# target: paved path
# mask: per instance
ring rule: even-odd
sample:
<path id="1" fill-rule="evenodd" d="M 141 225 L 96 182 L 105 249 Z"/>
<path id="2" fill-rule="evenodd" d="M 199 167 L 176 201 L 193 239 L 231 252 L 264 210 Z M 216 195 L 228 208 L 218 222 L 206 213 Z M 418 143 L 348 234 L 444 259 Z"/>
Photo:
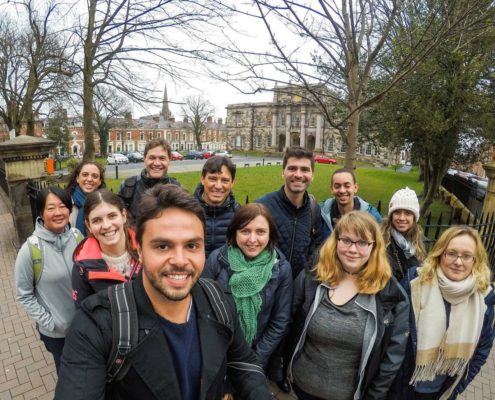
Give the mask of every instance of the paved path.
<path id="1" fill-rule="evenodd" d="M 15 301 L 14 274 L 14 265 L 16 254 L 14 244 L 14 231 L 13 222 L 4 201 L 4 197 L 0 196 L 0 400 L 19 399 L 52 399 L 56 380 L 56 375 L 52 357 L 45 350 L 34 328 L 34 324 L 27 316 L 23 310 Z M 487 363 L 475 380 L 468 388 L 465 395 L 458 398 L 465 400 L 490 400 L 495 399 L 495 351 L 492 351 Z M 276 400 L 294 400 L 295 397 L 280 392 L 276 386 L 271 385 Z"/>

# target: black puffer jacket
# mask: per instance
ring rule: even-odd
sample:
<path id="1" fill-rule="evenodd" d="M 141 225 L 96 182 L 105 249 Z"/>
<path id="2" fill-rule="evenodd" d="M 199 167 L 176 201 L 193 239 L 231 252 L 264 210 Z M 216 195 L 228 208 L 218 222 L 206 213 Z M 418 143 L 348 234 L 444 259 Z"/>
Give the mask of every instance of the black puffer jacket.
<path id="1" fill-rule="evenodd" d="M 392 236 L 390 242 L 390 243 L 387 247 L 387 253 L 390 265 L 391 265 L 393 274 L 400 283 L 404 278 L 409 268 L 418 267 L 420 263 L 417 258 L 413 256 L 407 259 L 404 252 L 396 242 Z"/>
<path id="2" fill-rule="evenodd" d="M 261 366 L 266 370 L 268 362 L 270 356 L 287 332 L 290 319 L 291 308 L 293 292 L 293 284 L 290 265 L 283 254 L 277 249 L 277 259 L 273 266 L 272 275 L 266 286 L 262 290 L 260 294 L 262 301 L 261 308 L 257 320 L 257 332 L 252 344 L 252 348 L 256 355 Z M 214 279 L 226 292 L 230 292 L 229 280 L 233 273 L 228 260 L 227 251 L 228 245 L 224 246 L 212 252 L 207 261 L 201 277 Z"/>
<path id="3" fill-rule="evenodd" d="M 226 238 L 227 228 L 235 212 L 240 206 L 240 204 L 236 202 L 233 192 L 230 193 L 226 200 L 222 205 L 215 207 L 208 204 L 203 200 L 204 186 L 200 183 L 193 194 L 205 210 L 206 218 L 206 239 L 205 248 L 206 258 L 214 250 L 223 246 L 226 242 Z"/>
<path id="4" fill-rule="evenodd" d="M 175 179 L 168 176 L 163 177 L 160 179 L 152 179 L 146 175 L 146 171 L 144 168 L 139 175 L 130 177 L 124 180 L 119 187 L 118 191 L 118 195 L 122 198 L 130 216 L 130 223 L 133 224 L 136 217 L 140 200 L 144 191 L 152 187 L 157 184 L 172 184 L 180 186 L 180 183 Z"/>
<path id="5" fill-rule="evenodd" d="M 271 192 L 255 201 L 261 203 L 268 207 L 277 227 L 279 236 L 277 246 L 286 257 L 291 265 L 293 278 L 296 278 L 300 271 L 308 266 L 308 262 L 313 252 L 321 243 L 323 239 L 321 213 L 318 204 L 315 204 L 315 232 L 313 236 L 312 231 L 312 213 L 309 195 L 305 192 L 303 206 L 299 208 L 289 201 L 284 191 L 284 185 L 279 191 Z"/>

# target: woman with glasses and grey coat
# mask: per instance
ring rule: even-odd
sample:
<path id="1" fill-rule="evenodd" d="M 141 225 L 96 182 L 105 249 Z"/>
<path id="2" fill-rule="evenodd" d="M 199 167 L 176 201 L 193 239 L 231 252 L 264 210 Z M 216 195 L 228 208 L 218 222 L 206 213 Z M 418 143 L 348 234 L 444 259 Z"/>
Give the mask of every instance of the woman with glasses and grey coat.
<path id="1" fill-rule="evenodd" d="M 339 400 L 384 399 L 403 360 L 407 340 L 409 305 L 406 294 L 392 275 L 379 225 L 370 214 L 360 211 L 351 211 L 340 219 L 330 237 L 321 247 L 315 269 L 298 277 L 295 283 L 295 331 L 293 335 L 298 339 L 289 366 L 289 377 L 292 382 L 294 391 L 300 400 L 326 399 Z"/>

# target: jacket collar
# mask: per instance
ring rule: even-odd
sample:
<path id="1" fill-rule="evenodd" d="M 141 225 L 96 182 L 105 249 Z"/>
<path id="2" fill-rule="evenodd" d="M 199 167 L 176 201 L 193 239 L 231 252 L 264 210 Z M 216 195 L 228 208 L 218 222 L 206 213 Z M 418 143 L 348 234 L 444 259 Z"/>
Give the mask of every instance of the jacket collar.
<path id="1" fill-rule="evenodd" d="M 218 206 L 212 206 L 205 202 L 203 198 L 204 190 L 204 185 L 201 183 L 199 183 L 196 188 L 194 194 L 196 198 L 200 203 L 206 212 L 215 210 L 222 211 L 230 209 L 234 209 L 236 204 L 235 197 L 232 190 L 230 192 L 224 203 Z"/>
<path id="2" fill-rule="evenodd" d="M 162 331 L 156 314 L 144 288 L 141 273 L 132 283 L 138 312 L 140 329 L 149 330 L 148 334 L 138 347 L 133 355 L 133 367 L 157 398 L 175 398 L 180 399 L 180 389 L 176 375 L 173 368 L 173 361 L 168 344 Z M 216 321 L 208 299 L 197 282 L 191 291 L 196 309 L 197 323 L 199 334 L 202 360 L 201 371 L 201 388 L 200 399 L 205 399 L 208 391 L 222 367 L 233 332 L 226 326 Z M 151 340 L 152 347 L 144 345 Z"/>
<path id="3" fill-rule="evenodd" d="M 307 191 L 305 191 L 303 199 L 303 203 L 301 207 L 296 207 L 289 199 L 286 194 L 284 189 L 286 185 L 282 185 L 278 193 L 283 202 L 289 207 L 295 210 L 302 210 L 306 208 L 307 205 L 308 207 L 309 201 L 309 196 Z"/>

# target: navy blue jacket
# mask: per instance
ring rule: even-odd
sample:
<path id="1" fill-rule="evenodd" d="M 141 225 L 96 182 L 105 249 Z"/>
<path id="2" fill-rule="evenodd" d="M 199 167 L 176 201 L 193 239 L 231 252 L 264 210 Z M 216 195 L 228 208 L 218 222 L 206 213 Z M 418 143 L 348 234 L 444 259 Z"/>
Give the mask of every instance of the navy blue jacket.
<path id="1" fill-rule="evenodd" d="M 252 348 L 256 354 L 259 364 L 266 370 L 268 362 L 270 356 L 287 332 L 290 319 L 293 291 L 293 284 L 290 264 L 279 250 L 277 250 L 277 259 L 273 266 L 272 275 L 266 286 L 262 290 L 260 294 L 262 301 L 261 308 L 257 320 L 257 332 L 252 344 Z M 212 252 L 207 261 L 203 272 L 202 277 L 216 280 L 225 292 L 230 292 L 229 280 L 233 273 L 230 267 L 227 254 L 227 245 L 224 246 Z"/>
<path id="2" fill-rule="evenodd" d="M 219 206 L 212 206 L 208 204 L 203 200 L 204 186 L 200 183 L 199 183 L 194 193 L 194 195 L 204 209 L 206 217 L 206 227 L 205 252 L 206 258 L 214 250 L 226 244 L 226 235 L 228 226 L 235 212 L 240 206 L 240 204 L 236 202 L 232 190 L 223 204 Z"/>
<path id="3" fill-rule="evenodd" d="M 292 275 L 295 279 L 298 275 L 300 271 L 307 267 L 311 267 L 308 264 L 313 252 L 317 249 L 323 240 L 321 212 L 318 204 L 315 204 L 315 231 L 313 236 L 311 203 L 307 191 L 304 195 L 304 199 L 302 207 L 298 208 L 286 197 L 284 190 L 284 185 L 279 191 L 271 192 L 255 201 L 264 204 L 269 210 L 278 230 L 278 241 L 277 246 L 287 258 L 292 268 Z"/>
<path id="4" fill-rule="evenodd" d="M 484 365 L 492 347 L 495 335 L 495 331 L 494 327 L 495 319 L 494 307 L 495 303 L 495 294 L 492 288 L 485 298 L 485 303 L 487 307 L 484 317 L 480 338 L 474 353 L 468 365 L 468 369 L 465 374 L 462 380 L 458 383 L 448 400 L 455 400 L 459 394 L 462 393 Z M 389 399 L 414 400 L 414 388 L 409 383 L 415 368 L 415 359 L 417 344 L 417 329 L 414 316 L 413 307 L 410 308 L 410 334 L 406 350 L 406 355 L 403 364 L 389 393 Z M 417 266 L 409 269 L 406 278 L 401 282 L 410 299 L 411 293 L 410 282 L 418 276 Z M 443 386 L 442 394 L 455 382 L 455 377 L 448 377 Z"/>

